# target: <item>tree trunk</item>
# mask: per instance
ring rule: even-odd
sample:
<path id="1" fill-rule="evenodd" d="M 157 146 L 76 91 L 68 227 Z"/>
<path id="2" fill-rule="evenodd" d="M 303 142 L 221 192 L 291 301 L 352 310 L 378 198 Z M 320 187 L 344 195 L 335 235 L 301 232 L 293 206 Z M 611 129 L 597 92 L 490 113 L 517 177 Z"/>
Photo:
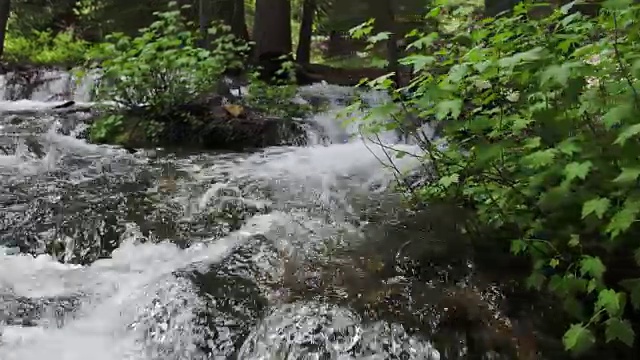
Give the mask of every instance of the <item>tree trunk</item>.
<path id="1" fill-rule="evenodd" d="M 222 21 L 225 25 L 231 26 L 233 21 L 234 8 L 235 4 L 235 0 L 209 0 L 213 2 L 213 16 L 215 20 Z"/>
<path id="2" fill-rule="evenodd" d="M 393 0 L 386 0 L 380 10 L 382 11 L 381 15 L 378 19 L 380 22 L 380 27 L 382 31 L 386 31 L 390 33 L 389 37 L 386 43 L 387 61 L 388 62 L 387 71 L 395 74 L 391 77 L 397 87 L 401 87 L 401 83 L 399 73 L 399 53 L 397 43 L 399 39 L 397 32 L 395 21 L 395 10 L 393 4 Z"/>
<path id="3" fill-rule="evenodd" d="M 7 27 L 8 20 L 10 15 L 10 0 L 0 0 L 0 58 L 2 57 L 4 49 L 4 44 Z"/>
<path id="4" fill-rule="evenodd" d="M 313 24 L 316 8 L 316 0 L 304 0 L 303 3 L 298 45 L 296 53 L 296 59 L 299 64 L 307 64 L 310 62 L 311 52 L 311 44 L 313 28 Z"/>
<path id="5" fill-rule="evenodd" d="M 232 19 L 231 26 L 233 35 L 240 39 L 247 41 L 249 40 L 249 36 L 246 22 L 245 9 L 245 0 L 234 0 L 234 6 Z"/>
<path id="6" fill-rule="evenodd" d="M 210 23 L 208 7 L 204 5 L 209 1 L 205 0 L 199 0 L 198 7 L 199 31 L 200 29 L 201 42 L 200 46 L 203 48 L 208 48 L 210 44 L 208 30 Z"/>
<path id="7" fill-rule="evenodd" d="M 509 11 L 513 9 L 517 4 L 521 2 L 521 0 L 484 0 L 485 15 L 489 17 L 494 17 L 499 14 L 505 11 Z"/>
<path id="8" fill-rule="evenodd" d="M 277 53 L 283 55 L 290 54 L 292 49 L 291 40 L 291 9 L 290 0 L 256 0 L 255 11 L 255 22 L 253 32 L 253 39 L 256 44 L 256 56 L 259 57 L 264 54 L 271 53 Z"/>
<path id="9" fill-rule="evenodd" d="M 255 11 L 255 19 L 253 33 L 253 41 L 255 42 L 254 57 L 260 70 L 260 74 L 259 78 L 263 81 L 274 83 L 287 80 L 288 76 L 279 75 L 279 72 L 284 62 L 290 59 L 292 49 L 291 38 L 291 9 L 290 0 L 256 0 Z"/>

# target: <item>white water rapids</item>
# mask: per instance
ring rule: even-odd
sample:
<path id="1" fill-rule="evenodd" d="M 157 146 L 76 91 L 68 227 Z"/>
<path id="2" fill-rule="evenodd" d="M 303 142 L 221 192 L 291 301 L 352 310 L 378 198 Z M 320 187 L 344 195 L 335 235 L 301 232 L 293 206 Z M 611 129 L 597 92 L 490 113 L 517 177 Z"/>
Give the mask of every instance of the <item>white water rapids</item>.
<path id="1" fill-rule="evenodd" d="M 310 300 L 290 303 L 268 302 L 266 314 L 249 328 L 250 334 L 232 351 L 224 347 L 234 335 L 225 333 L 239 320 L 229 320 L 215 332 L 208 354 L 194 344 L 204 341 L 213 326 L 200 323 L 195 314 L 221 299 L 203 295 L 188 277 L 179 274 L 195 271 L 206 273 L 211 266 L 221 266 L 238 247 L 252 245 L 260 235 L 269 243 L 250 246 L 255 251 L 248 261 L 268 278 L 282 277 L 282 268 L 273 265 L 273 252 L 260 249 L 269 247 L 304 258 L 316 258 L 331 244 L 363 242 L 360 226 L 347 219 L 359 217 L 358 199 L 370 197 L 373 189 L 384 190 L 394 180 L 392 172 L 379 161 L 385 158 L 382 147 L 356 139 L 346 141 L 355 130 L 342 128 L 335 117 L 336 108 L 313 117 L 335 143 L 327 145 L 315 144 L 304 147 L 277 147 L 250 154 L 161 154 L 149 151 L 130 154 L 117 147 L 92 145 L 74 136 L 77 126 L 67 135 L 59 133 L 64 119 L 48 116 L 34 116 L 21 122 L 8 115 L 0 115 L 0 139 L 15 147 L 14 153 L 0 155 L 0 212 L 5 230 L 0 247 L 0 360 L 59 360 L 244 359 L 431 359 L 439 357 L 427 340 L 402 333 L 401 324 L 379 322 L 365 323 L 350 309 Z M 181 247 L 162 237 L 159 227 L 146 231 L 132 219 L 136 216 L 162 224 L 171 221 L 177 224 L 196 223 L 210 211 L 237 201 L 254 208 L 269 207 L 270 211 L 256 213 L 237 229 L 228 229 L 217 237 L 202 224 L 196 231 L 180 233 L 191 246 Z M 40 89 L 25 99 L 0 102 L 0 111 L 47 108 L 70 94 L 76 101 L 89 101 L 85 87 L 73 91 L 64 77 L 49 84 L 55 89 Z M 110 255 L 86 265 L 73 264 L 74 250 L 84 240 L 90 249 L 103 248 L 110 217 L 117 219 L 119 245 Z M 9 321 L 19 303 L 36 299 L 53 299 L 29 325 Z M 153 203 L 149 215 L 123 215 L 132 209 L 132 193 Z M 317 85 L 304 91 L 339 96 L 343 89 Z M 25 235 L 37 255 L 23 254 L 14 241 Z M 52 242 L 65 244 L 66 250 L 55 258 L 42 250 Z M 24 138 L 34 136 L 45 155 L 36 157 Z M 402 170 L 416 167 L 417 159 L 407 156 L 396 163 Z M 72 312 L 61 311 L 57 302 L 67 298 L 75 301 Z M 36 203 L 47 204 L 43 216 L 29 215 L 28 209 L 40 209 Z M 176 174 L 168 187 L 163 183 L 166 171 Z M 410 152 L 418 151 L 411 145 L 397 145 Z M 214 318 L 226 319 L 222 312 Z"/>

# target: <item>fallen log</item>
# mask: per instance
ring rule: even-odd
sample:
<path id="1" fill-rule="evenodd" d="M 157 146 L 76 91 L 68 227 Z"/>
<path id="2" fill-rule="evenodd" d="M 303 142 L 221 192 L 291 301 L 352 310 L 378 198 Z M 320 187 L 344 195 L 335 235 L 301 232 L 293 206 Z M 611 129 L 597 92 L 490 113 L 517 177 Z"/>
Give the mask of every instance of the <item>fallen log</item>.
<path id="1" fill-rule="evenodd" d="M 38 108 L 6 109 L 0 109 L 0 115 L 20 115 L 24 116 L 47 115 L 60 115 L 78 113 L 90 113 L 95 110 L 95 105 L 91 104 L 79 104 L 74 101 L 67 101 L 65 103 L 44 108 Z"/>
<path id="2" fill-rule="evenodd" d="M 320 82 L 324 81 L 331 85 L 350 86 L 355 86 L 359 84 L 361 80 L 365 78 L 372 79 L 385 75 L 388 72 L 384 69 L 372 67 L 354 68 L 341 68 L 318 64 L 306 64 L 298 66 L 298 71 L 304 74 L 306 78 L 313 82 Z"/>

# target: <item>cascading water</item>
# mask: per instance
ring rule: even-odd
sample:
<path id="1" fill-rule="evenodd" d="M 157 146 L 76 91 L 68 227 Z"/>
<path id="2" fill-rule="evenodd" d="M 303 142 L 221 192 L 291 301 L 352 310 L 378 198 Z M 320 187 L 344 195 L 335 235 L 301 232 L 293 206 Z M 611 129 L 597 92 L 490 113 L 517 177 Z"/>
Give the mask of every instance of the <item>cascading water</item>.
<path id="1" fill-rule="evenodd" d="M 435 359 L 440 357 L 420 328 L 429 328 L 433 319 L 426 309 L 430 292 L 437 292 L 437 280 L 421 288 L 396 273 L 379 269 L 385 249 L 395 252 L 408 234 L 394 235 L 393 224 L 399 223 L 404 215 L 390 210 L 397 207 L 397 196 L 384 191 L 393 181 L 393 174 L 380 163 L 384 148 L 347 138 L 357 130 L 337 127 L 333 109 L 311 119 L 323 128 L 334 144 L 271 148 L 255 153 L 167 153 L 161 150 L 131 154 L 117 147 L 91 145 L 82 140 L 81 122 L 72 115 L 9 117 L 0 119 L 0 143 L 6 150 L 0 157 L 0 360 L 298 359 Z M 34 99 L 2 102 L 0 110 L 51 106 L 50 96 L 41 94 Z M 391 308 L 399 295 L 403 309 L 380 310 L 390 316 L 368 316 L 374 306 Z M 328 96 L 344 89 L 317 87 L 304 91 Z M 417 166 L 415 158 L 405 157 L 396 164 L 406 170 Z M 412 235 L 426 242 L 422 229 Z M 402 145 L 408 152 L 417 150 L 409 145 Z M 86 99 L 80 90 L 75 99 Z"/>

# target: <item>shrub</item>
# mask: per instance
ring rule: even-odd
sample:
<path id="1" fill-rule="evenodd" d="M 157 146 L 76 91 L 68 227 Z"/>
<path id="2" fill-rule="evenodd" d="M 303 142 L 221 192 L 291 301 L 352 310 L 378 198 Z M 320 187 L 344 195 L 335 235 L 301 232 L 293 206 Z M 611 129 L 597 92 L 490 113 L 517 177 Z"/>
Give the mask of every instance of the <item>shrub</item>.
<path id="1" fill-rule="evenodd" d="M 251 73 L 248 93 L 244 99 L 245 104 L 249 107 L 257 111 L 270 116 L 285 118 L 289 119 L 294 118 L 303 118 L 311 113 L 314 109 L 307 104 L 295 101 L 298 92 L 298 88 L 295 84 L 294 64 L 290 62 L 285 62 L 282 69 L 278 71 L 288 80 L 282 82 L 278 85 L 272 85 L 260 80 L 257 72 Z"/>
<path id="2" fill-rule="evenodd" d="M 208 30 L 214 40 L 205 48 L 201 47 L 201 39 L 191 25 L 183 21 L 176 3 L 172 1 L 169 11 L 155 13 L 157 20 L 147 28 L 141 29 L 138 37 L 131 37 L 121 33 L 109 34 L 105 43 L 98 46 L 89 55 L 90 67 L 97 69 L 103 75 L 93 91 L 98 100 L 116 102 L 120 107 L 135 113 L 135 118 L 107 117 L 95 123 L 92 140 L 99 142 L 112 141 L 111 136 L 126 138 L 139 135 L 139 129 L 150 141 L 157 141 L 167 131 L 189 131 L 189 122 L 202 122 L 190 115 L 188 110 L 180 111 L 181 107 L 195 103 L 204 96 L 214 93 L 226 68 L 242 65 L 241 56 L 248 48 L 239 42 L 229 32 L 226 26 L 216 24 Z M 138 135 L 119 133 L 123 129 L 134 132 Z"/>
<path id="3" fill-rule="evenodd" d="M 26 64 L 40 66 L 67 66 L 71 67 L 83 63 L 86 53 L 90 50 L 91 46 L 88 42 L 75 37 L 72 29 L 55 35 L 48 31 L 34 31 L 29 34 L 20 34 L 12 32 L 8 32 L 5 42 L 5 49 L 3 57 L 8 63 Z"/>
<path id="4" fill-rule="evenodd" d="M 182 19 L 179 11 L 172 2 L 172 10 L 164 12 L 156 12 L 157 20 L 149 27 L 141 30 L 137 37 L 132 37 L 119 33 L 109 35 L 106 42 L 92 52 L 90 58 L 97 60 L 92 64 L 104 74 L 96 89 L 98 99 L 114 101 L 127 108 L 136 108 L 144 105 L 149 111 L 158 114 L 163 114 L 176 107 L 193 101 L 203 94 L 214 90 L 222 74 L 226 68 L 240 64 L 239 53 L 246 50 L 243 46 L 238 44 L 225 26 L 216 24 L 209 31 L 214 40 L 206 49 L 198 46 L 199 36 Z"/>
<path id="5" fill-rule="evenodd" d="M 436 122 L 443 130 L 438 142 L 422 142 L 424 162 L 430 165 L 437 178 L 416 191 L 418 201 L 424 203 L 447 201 L 473 207 L 478 221 L 494 234 L 504 233 L 513 253 L 526 255 L 531 259 L 533 271 L 528 280 L 528 285 L 557 295 L 575 321 L 562 338 L 566 348 L 577 353 L 586 351 L 600 338 L 632 345 L 635 335 L 630 316 L 640 305 L 640 230 L 637 219 L 640 212 L 640 140 L 640 102 L 638 78 L 640 74 L 640 6 L 625 0 L 611 0 L 604 3 L 599 16 L 589 18 L 571 10 L 573 2 L 555 10 L 549 16 L 539 19 L 530 18 L 531 5 L 521 4 L 509 15 L 472 22 L 472 26 L 442 42 L 443 34 L 413 32 L 418 37 L 408 48 L 412 53 L 400 61 L 414 68 L 415 75 L 405 106 L 409 111 Z M 398 98 L 400 90 L 393 90 L 385 77 L 372 82 L 372 86 L 389 90 Z M 443 6 L 436 6 L 428 16 L 437 19 L 444 15 Z M 386 106 L 373 111 L 399 115 L 397 108 Z M 484 241 L 501 241 L 495 238 Z"/>

